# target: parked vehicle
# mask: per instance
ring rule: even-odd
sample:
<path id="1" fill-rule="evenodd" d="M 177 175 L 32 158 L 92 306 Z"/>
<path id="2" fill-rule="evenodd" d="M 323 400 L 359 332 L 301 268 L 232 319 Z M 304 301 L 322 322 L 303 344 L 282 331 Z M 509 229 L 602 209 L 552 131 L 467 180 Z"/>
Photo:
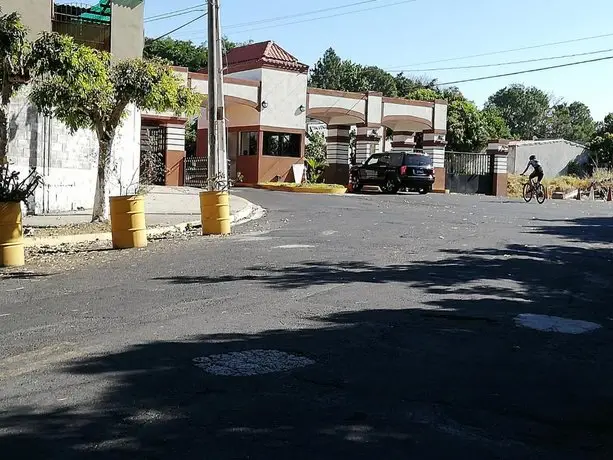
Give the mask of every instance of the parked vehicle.
<path id="1" fill-rule="evenodd" d="M 425 154 L 410 152 L 385 152 L 371 155 L 362 165 L 353 166 L 350 171 L 352 190 L 359 192 L 365 185 L 379 186 L 383 192 L 394 194 L 403 189 L 410 191 L 417 191 L 423 195 L 431 191 L 435 179 L 433 163 L 431 157 Z"/>

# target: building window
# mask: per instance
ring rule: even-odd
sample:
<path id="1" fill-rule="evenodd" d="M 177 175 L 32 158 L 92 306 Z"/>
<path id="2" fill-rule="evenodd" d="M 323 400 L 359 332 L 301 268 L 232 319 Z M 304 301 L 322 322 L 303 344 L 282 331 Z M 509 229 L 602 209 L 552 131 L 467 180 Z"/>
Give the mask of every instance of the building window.
<path id="1" fill-rule="evenodd" d="M 258 132 L 240 132 L 240 144 L 239 151 L 241 156 L 250 156 L 257 155 L 258 151 Z"/>
<path id="2" fill-rule="evenodd" d="M 301 157 L 301 147 L 302 135 L 298 134 L 282 133 L 268 132 L 264 132 L 264 138 L 263 155 L 271 156 L 292 157 Z"/>

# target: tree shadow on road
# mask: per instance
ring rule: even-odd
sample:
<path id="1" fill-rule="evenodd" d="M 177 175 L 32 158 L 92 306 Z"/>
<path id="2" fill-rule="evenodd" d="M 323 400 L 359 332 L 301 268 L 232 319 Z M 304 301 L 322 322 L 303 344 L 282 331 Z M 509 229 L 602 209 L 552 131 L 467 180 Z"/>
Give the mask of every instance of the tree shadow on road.
<path id="1" fill-rule="evenodd" d="M 285 268 L 251 267 L 239 273 L 218 277 L 200 276 L 167 278 L 159 281 L 184 285 L 186 289 L 201 289 L 208 284 L 249 281 L 277 293 L 328 285 L 365 286 L 372 290 L 395 282 L 407 288 L 407 302 L 382 309 L 350 310 L 312 317 L 301 329 L 268 330 L 249 334 L 212 334 L 180 341 L 143 343 L 115 353 L 90 358 L 68 365 L 62 372 L 88 380 L 107 378 L 111 383 L 90 406 L 77 405 L 41 412 L 26 407 L 11 408 L 0 415 L 0 450 L 9 458 L 47 459 L 192 458 L 232 459 L 397 458 L 603 459 L 613 455 L 612 334 L 608 326 L 610 290 L 609 265 L 610 249 L 598 251 L 563 245 L 536 248 L 509 244 L 506 248 L 442 252 L 433 260 L 385 266 L 359 261 L 329 263 L 309 261 Z M 194 366 L 193 358 L 249 350 L 278 350 L 310 358 L 315 364 L 291 371 L 248 377 L 215 376 Z M 580 336 L 546 333 L 515 327 L 514 317 L 523 312 L 557 315 L 600 322 L 605 327 L 594 333 Z"/>
<path id="2" fill-rule="evenodd" d="M 533 231 L 536 233 L 540 233 L 560 237 L 572 242 L 591 243 L 604 243 L 609 244 L 613 243 L 613 217 L 588 217 L 586 218 L 581 218 L 565 220 L 547 220 L 541 219 L 536 221 L 544 224 Z M 562 225 L 550 225 L 552 224 L 564 224 Z"/>

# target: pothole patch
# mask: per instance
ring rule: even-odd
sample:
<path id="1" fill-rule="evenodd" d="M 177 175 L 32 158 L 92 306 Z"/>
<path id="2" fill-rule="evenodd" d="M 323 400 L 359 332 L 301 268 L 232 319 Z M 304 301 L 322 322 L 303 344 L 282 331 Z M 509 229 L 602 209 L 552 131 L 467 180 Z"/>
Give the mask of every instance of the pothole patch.
<path id="1" fill-rule="evenodd" d="M 194 364 L 208 373 L 221 376 L 251 376 L 267 374 L 286 371 L 311 365 L 316 362 L 306 357 L 291 354 L 277 350 L 249 350 L 245 351 L 199 357 L 193 360 Z"/>
<path id="2" fill-rule="evenodd" d="M 515 317 L 515 325 L 546 332 L 553 332 L 569 334 L 582 334 L 592 332 L 601 328 L 602 326 L 596 323 L 580 320 L 569 319 L 555 316 L 532 314 L 521 314 Z"/>

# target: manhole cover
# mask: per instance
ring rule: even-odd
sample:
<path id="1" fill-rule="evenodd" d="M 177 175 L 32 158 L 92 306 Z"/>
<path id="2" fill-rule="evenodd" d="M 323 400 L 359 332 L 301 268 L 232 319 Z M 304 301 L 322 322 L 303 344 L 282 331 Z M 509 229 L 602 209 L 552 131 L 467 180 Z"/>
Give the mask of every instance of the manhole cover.
<path id="1" fill-rule="evenodd" d="M 215 375 L 228 376 L 250 376 L 266 374 L 285 371 L 308 366 L 314 364 L 314 361 L 305 357 L 291 354 L 276 350 L 251 350 L 245 351 L 199 357 L 193 360 L 194 364 L 208 373 Z"/>
<path id="2" fill-rule="evenodd" d="M 553 316 L 533 314 L 521 314 L 514 318 L 517 325 L 541 331 L 571 334 L 581 334 L 591 332 L 601 328 L 602 326 L 596 323 L 580 320 L 576 320 Z"/>

